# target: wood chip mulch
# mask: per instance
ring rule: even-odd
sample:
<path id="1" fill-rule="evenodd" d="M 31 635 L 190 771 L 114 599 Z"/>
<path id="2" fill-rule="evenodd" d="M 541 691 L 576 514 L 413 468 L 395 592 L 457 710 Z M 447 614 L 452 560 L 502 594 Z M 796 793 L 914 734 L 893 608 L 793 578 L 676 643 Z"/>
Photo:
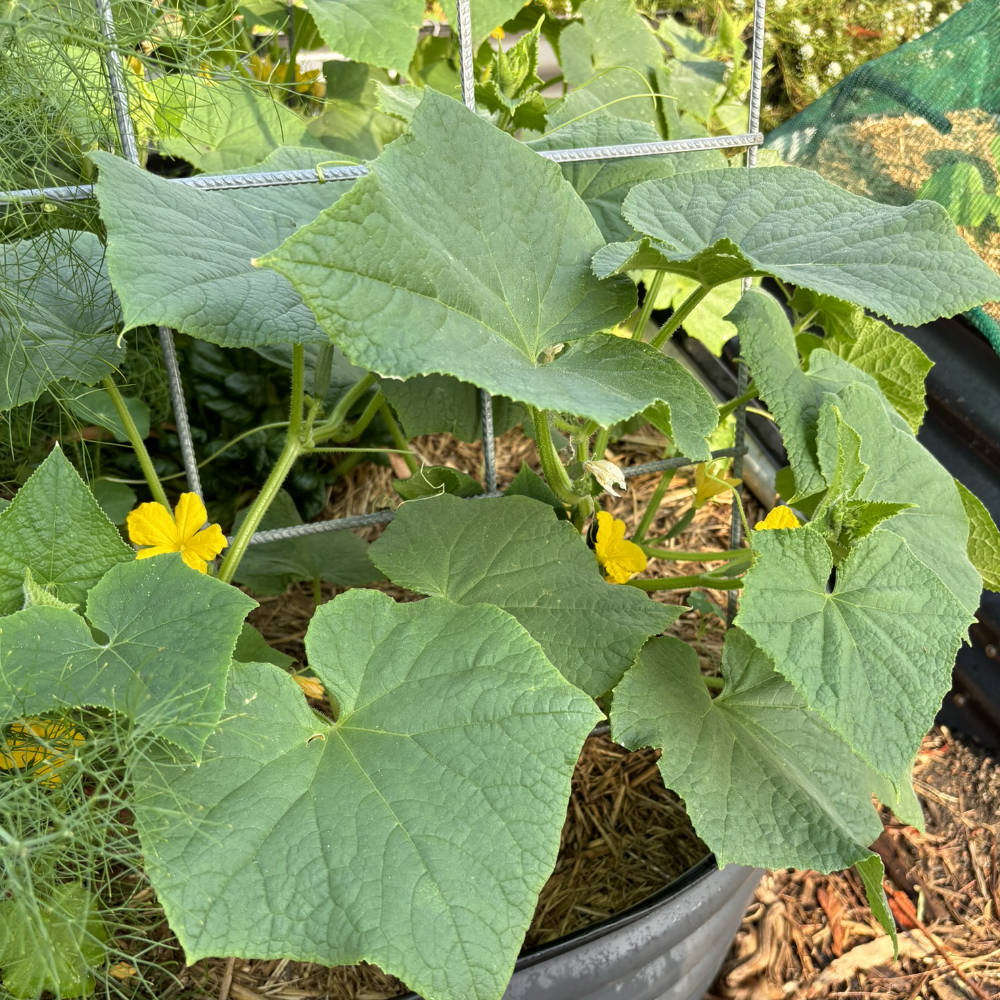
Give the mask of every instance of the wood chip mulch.
<path id="1" fill-rule="evenodd" d="M 884 833 L 874 846 L 886 864 L 889 901 L 899 927 L 899 961 L 893 961 L 891 942 L 871 917 L 860 882 L 852 872 L 827 876 L 812 872 L 779 871 L 765 875 L 727 960 L 707 1000 L 778 1000 L 801 997 L 807 1000 L 917 1000 L 996 1000 L 1000 995 L 1000 766 L 990 755 L 942 729 L 936 729 L 925 739 L 914 770 L 915 786 L 924 808 L 927 829 L 922 833 L 888 818 Z"/>

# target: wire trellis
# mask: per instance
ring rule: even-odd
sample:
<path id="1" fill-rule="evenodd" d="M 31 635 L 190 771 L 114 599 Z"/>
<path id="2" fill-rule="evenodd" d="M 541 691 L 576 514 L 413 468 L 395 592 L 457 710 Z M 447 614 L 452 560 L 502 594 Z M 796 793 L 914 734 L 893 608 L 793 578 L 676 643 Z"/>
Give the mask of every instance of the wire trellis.
<path id="1" fill-rule="evenodd" d="M 759 130 L 766 0 L 754 0 L 754 9 L 748 125 L 745 134 L 541 151 L 537 154 L 557 163 L 677 154 L 710 149 L 746 149 L 746 167 L 754 168 L 763 137 Z M 265 171 L 177 178 L 171 182 L 204 190 L 220 190 L 309 184 L 356 179 L 369 173 L 361 164 L 301 170 Z M 105 45 L 104 58 L 108 88 L 123 156 L 137 166 L 140 162 L 135 131 L 129 110 L 127 89 L 110 0 L 94 0 Z M 186 477 L 191 491 L 201 495 L 200 478 L 171 328 L 160 326 L 159 335 Z M 251 545 L 334 530 L 347 530 L 390 521 L 394 512 L 387 510 L 254 533 Z M 456 0 L 456 30 L 459 46 L 459 69 L 463 102 L 470 110 L 476 111 L 470 0 Z M 92 184 L 0 191 L 0 205 L 41 201 L 64 202 L 92 199 L 95 190 Z M 484 497 L 498 496 L 491 397 L 482 389 L 481 399 L 485 487 Z M 735 447 L 711 453 L 713 458 L 734 457 L 734 474 L 741 477 L 746 431 L 745 406 L 736 409 Z M 697 464 L 689 458 L 682 457 L 647 463 L 624 470 L 626 478 Z M 742 542 L 742 521 L 734 498 L 731 536 L 734 549 Z M 747 389 L 746 367 L 739 363 L 737 396 Z M 735 605 L 730 594 L 729 616 L 731 620 Z"/>

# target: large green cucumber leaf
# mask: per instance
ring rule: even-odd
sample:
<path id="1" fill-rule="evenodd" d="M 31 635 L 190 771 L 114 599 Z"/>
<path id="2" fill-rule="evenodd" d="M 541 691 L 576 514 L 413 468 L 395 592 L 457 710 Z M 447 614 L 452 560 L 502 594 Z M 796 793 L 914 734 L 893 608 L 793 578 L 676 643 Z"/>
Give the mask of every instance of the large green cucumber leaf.
<path id="1" fill-rule="evenodd" d="M 316 534 L 296 536 L 271 542 L 253 544 L 247 550 L 236 572 L 235 579 L 259 595 L 282 594 L 290 584 L 298 581 L 323 580 L 339 586 L 362 586 L 382 578 L 368 557 L 368 543 L 349 530 L 329 530 Z M 293 499 L 284 491 L 280 491 L 262 520 L 260 531 L 303 524 Z M 244 511 L 237 518 L 233 530 L 237 531 L 245 515 Z"/>
<path id="2" fill-rule="evenodd" d="M 637 267 L 659 267 L 713 285 L 727 280 L 769 274 L 799 286 L 852 301 L 897 322 L 916 325 L 944 315 L 951 315 L 1000 296 L 1000 278 L 963 242 L 942 208 L 925 200 L 901 207 L 884 205 L 844 191 L 810 171 L 793 167 L 767 167 L 754 170 L 698 171 L 650 181 L 635 187 L 624 200 L 623 215 L 644 237 L 636 242 L 611 244 L 595 255 L 595 272 L 602 276 Z"/>
<path id="3" fill-rule="evenodd" d="M 819 344 L 873 377 L 886 397 L 915 433 L 919 430 L 926 409 L 924 381 L 933 363 L 913 341 L 850 303 L 798 288 L 791 299 L 792 306 L 801 314 L 815 313 L 814 325 L 822 325 L 825 335 Z"/>
<path id="4" fill-rule="evenodd" d="M 646 638 L 667 628 L 684 609 L 654 602 L 638 590 L 603 581 L 594 556 L 569 522 L 558 520 L 550 505 L 519 496 L 471 501 L 443 496 L 402 506 L 393 522 L 371 547 L 371 558 L 395 583 L 428 595 L 444 597 L 461 604 L 493 604 L 512 614 L 542 646 L 551 662 L 574 684 L 596 697 L 612 688 L 632 662 Z"/>
<path id="5" fill-rule="evenodd" d="M 916 557 L 942 580 L 962 604 L 973 612 L 979 603 L 980 579 L 967 558 L 968 521 L 951 476 L 915 438 L 907 424 L 879 391 L 874 378 L 823 348 L 814 349 L 809 356 L 809 372 L 801 371 L 791 326 L 777 302 L 763 291 L 750 290 L 729 316 L 739 327 L 741 350 L 756 383 L 781 429 L 799 496 L 806 496 L 826 489 L 829 483 L 819 460 L 820 447 L 830 447 L 830 442 L 817 442 L 820 415 L 825 403 L 835 403 L 844 422 L 861 438 L 859 461 L 869 468 L 858 487 L 833 500 L 910 505 L 881 524 L 903 537 Z"/>
<path id="6" fill-rule="evenodd" d="M 124 355 L 124 348 L 116 345 L 117 308 L 104 266 L 104 249 L 97 237 L 90 233 L 56 230 L 33 239 L 0 245 L 0 411 L 37 399 L 46 388 L 61 379 L 70 379 L 90 385 L 112 372 Z"/>
<path id="7" fill-rule="evenodd" d="M 623 278 L 601 283 L 591 273 L 588 261 L 602 240 L 592 217 L 557 167 L 444 96 L 428 90 L 414 117 L 411 133 L 391 144 L 361 180 L 334 206 L 260 262 L 288 276 L 327 331 L 354 363 L 390 377 L 446 373 L 520 402 L 587 415 L 607 425 L 643 410 L 655 397 L 669 402 L 675 392 L 692 398 L 697 392 L 686 373 L 657 359 L 656 352 L 637 342 L 589 336 L 623 319 L 635 304 L 635 288 Z M 689 454 L 704 446 L 707 393 L 693 416 L 673 414 L 679 446 Z M 500 194 L 512 188 L 522 192 L 514 202 Z M 451 192 L 446 212 L 441 209 L 441 191 Z M 571 345 L 551 361 L 550 357 L 562 343 Z"/>
<path id="8" fill-rule="evenodd" d="M 88 591 L 109 570 L 118 563 L 134 561 L 135 553 L 122 539 L 118 531 L 101 509 L 71 464 L 57 445 L 17 493 L 11 503 L 0 512 L 0 616 L 22 608 L 25 571 L 29 570 L 35 583 L 54 592 L 59 599 L 73 605 L 82 605 Z"/>
<path id="9" fill-rule="evenodd" d="M 1000 592 L 1000 531 L 983 503 L 961 483 L 956 480 L 956 485 L 969 522 L 968 556 L 981 576 L 984 587 L 994 592 Z"/>
<path id="10" fill-rule="evenodd" d="M 377 592 L 354 590 L 319 608 L 306 636 L 308 662 L 340 708 L 336 724 L 314 715 L 291 678 L 269 665 L 235 665 L 230 676 L 226 713 L 199 767 L 167 766 L 139 781 L 137 816 L 151 880 L 190 961 L 209 955 L 282 956 L 334 965 L 369 960 L 405 980 L 429 1000 L 500 1000 L 541 888 L 554 864 L 574 765 L 582 743 L 599 714 L 591 701 L 557 674 L 536 643 L 509 615 L 491 606 L 463 607 L 435 598 L 402 605 Z M 164 822 L 161 804 L 188 802 L 187 823 Z"/>
<path id="11" fill-rule="evenodd" d="M 648 745 L 662 750 L 658 765 L 665 784 L 681 796 L 698 834 L 715 853 L 720 864 L 734 863 L 767 868 L 791 867 L 827 871 L 845 868 L 870 856 L 869 844 L 882 832 L 882 824 L 872 802 L 872 794 L 899 811 L 907 823 L 920 822 L 920 809 L 908 779 L 902 789 L 901 804 L 889 783 L 879 777 L 816 713 L 809 710 L 800 694 L 774 670 L 772 663 L 744 632 L 734 628 L 727 633 L 723 656 L 724 690 L 713 700 L 703 680 L 695 650 L 676 638 L 651 639 L 615 691 L 610 717 L 613 739 L 634 750 Z"/>
<path id="12" fill-rule="evenodd" d="M 907 426 L 874 388 L 866 383 L 849 383 L 837 391 L 837 404 L 845 420 L 861 436 L 860 459 L 869 469 L 853 499 L 873 503 L 904 503 L 913 505 L 885 521 L 883 525 L 903 538 L 914 555 L 944 583 L 959 602 L 972 614 L 978 608 L 981 594 L 981 577 L 968 558 L 969 523 L 959 492 L 952 477 L 912 434 Z M 839 380 L 845 363 L 824 351 L 815 351 L 811 359 L 810 375 L 820 380 L 831 370 Z"/>
<path id="13" fill-rule="evenodd" d="M 746 575 L 737 622 L 771 658 L 777 670 L 802 694 L 806 702 L 872 767 L 899 786 L 949 687 L 955 656 L 973 615 L 912 551 L 901 537 L 883 526 L 860 540 L 838 567 L 834 585 L 828 590 L 834 560 L 823 534 L 811 528 L 754 532 L 754 563 Z"/>
<path id="14" fill-rule="evenodd" d="M 295 206 L 294 190 L 280 189 L 272 196 L 275 212 L 247 204 L 241 192 L 200 191 L 159 178 L 106 153 L 94 153 L 100 172 L 96 188 L 102 217 L 108 232 L 107 262 L 111 280 L 121 300 L 126 330 L 145 324 L 163 324 L 223 346 L 242 347 L 291 342 L 327 342 L 327 338 L 290 283 L 274 272 L 253 267 L 252 258 L 271 249 L 313 215 L 305 201 L 305 218 Z M 331 204 L 345 188 L 338 183 L 323 186 Z"/>
<path id="15" fill-rule="evenodd" d="M 169 554 L 116 565 L 89 591 L 85 618 L 66 608 L 33 606 L 0 619 L 0 718 L 31 715 L 69 706 L 102 706 L 157 726 L 157 731 L 196 758 L 222 712 L 225 678 L 244 617 L 256 604 L 239 590 L 186 567 L 178 554 Z M 96 640 L 86 622 L 108 638 Z"/>
<path id="16" fill-rule="evenodd" d="M 150 83 L 159 105 L 157 116 L 161 134 L 159 145 L 163 153 L 185 159 L 201 172 L 214 173 L 255 165 L 279 146 L 311 145 L 307 138 L 307 120 L 270 95 L 246 81 L 206 81 L 191 76 L 164 74 Z"/>

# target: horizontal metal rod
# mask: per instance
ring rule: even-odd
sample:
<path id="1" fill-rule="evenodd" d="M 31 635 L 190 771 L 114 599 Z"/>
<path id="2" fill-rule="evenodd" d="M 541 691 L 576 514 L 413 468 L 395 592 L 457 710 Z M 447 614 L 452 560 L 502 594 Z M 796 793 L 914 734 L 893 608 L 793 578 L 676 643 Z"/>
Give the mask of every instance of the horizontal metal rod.
<path id="1" fill-rule="evenodd" d="M 249 544 L 260 544 L 337 530 L 348 530 L 387 523 L 394 518 L 395 512 L 389 510 L 261 531 L 254 534 Z M 625 468 L 622 474 L 627 478 L 698 464 L 700 461 L 681 456 Z M 712 460 L 743 454 L 746 449 L 728 448 L 711 452 Z M 505 495 L 499 490 L 476 495 L 470 499 L 496 498 Z"/>
<path id="2" fill-rule="evenodd" d="M 539 151 L 539 156 L 558 163 L 663 155 L 712 149 L 756 147 L 764 141 L 762 133 L 749 133 L 741 135 L 709 137 L 619 145 L 547 150 Z M 358 179 L 370 171 L 361 164 L 310 169 L 250 172 L 241 174 L 207 175 L 168 179 L 172 182 L 202 190 L 221 190 L 300 185 Z M 0 205 L 42 201 L 69 202 L 87 200 L 93 196 L 95 185 L 85 184 L 56 187 L 31 188 L 0 192 Z"/>
<path id="3" fill-rule="evenodd" d="M 648 474 L 699 464 L 701 460 L 695 460 L 685 457 L 679 457 L 645 463 L 625 468 L 621 471 L 626 479 Z M 711 460 L 742 455 L 747 452 L 747 448 L 739 448 L 734 447 L 711 451 Z"/>

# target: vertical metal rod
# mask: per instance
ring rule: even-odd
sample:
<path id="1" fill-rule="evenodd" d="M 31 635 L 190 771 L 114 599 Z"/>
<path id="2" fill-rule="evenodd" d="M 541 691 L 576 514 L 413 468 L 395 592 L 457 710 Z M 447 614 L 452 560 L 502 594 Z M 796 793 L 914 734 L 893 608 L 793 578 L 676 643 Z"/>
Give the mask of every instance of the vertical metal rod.
<path id="1" fill-rule="evenodd" d="M 105 62 L 117 129 L 124 157 L 137 166 L 140 162 L 135 131 L 129 112 L 128 95 L 123 66 L 117 43 L 116 32 L 110 0 L 95 0 L 96 8 L 101 24 L 101 31 L 106 43 Z M 201 485 L 172 332 L 168 327 L 159 326 L 159 338 L 165 364 L 169 389 L 188 485 L 192 491 L 202 496 Z"/>
<path id="2" fill-rule="evenodd" d="M 461 89 L 463 102 L 469 110 L 475 112 L 475 87 L 470 4 L 468 0 L 456 0 L 456 26 L 459 44 Z M 484 463 L 484 484 L 486 492 L 496 491 L 496 458 L 492 403 L 490 394 L 484 389 L 479 392 L 481 416 Z"/>
<path id="3" fill-rule="evenodd" d="M 759 130 L 762 83 L 766 0 L 755 0 L 751 57 L 751 78 L 749 99 L 748 132 L 755 133 Z M 746 433 L 746 405 L 737 408 L 735 415 L 734 447 L 738 449 L 733 464 L 733 476 L 742 480 Z M 743 540 L 742 522 L 737 502 L 734 498 L 731 514 L 731 549 L 739 548 Z M 737 359 L 737 398 L 747 391 L 749 375 L 745 362 Z M 738 591 L 730 591 L 727 596 L 727 622 L 731 625 L 737 611 Z M 749 146 L 746 151 L 746 165 L 749 170 L 757 165 L 757 146 Z M 743 279 L 742 290 L 745 294 L 751 286 L 751 279 Z"/>
<path id="4" fill-rule="evenodd" d="M 463 103 L 470 111 L 475 111 L 475 88 L 470 4 L 469 0 L 456 0 L 456 28 L 458 37 L 460 62 L 459 69 Z"/>
<path id="5" fill-rule="evenodd" d="M 169 327 L 161 326 L 158 328 L 161 351 L 166 369 L 170 396 L 186 477 L 190 491 L 204 499 L 203 491 L 182 384 L 172 331 Z"/>

